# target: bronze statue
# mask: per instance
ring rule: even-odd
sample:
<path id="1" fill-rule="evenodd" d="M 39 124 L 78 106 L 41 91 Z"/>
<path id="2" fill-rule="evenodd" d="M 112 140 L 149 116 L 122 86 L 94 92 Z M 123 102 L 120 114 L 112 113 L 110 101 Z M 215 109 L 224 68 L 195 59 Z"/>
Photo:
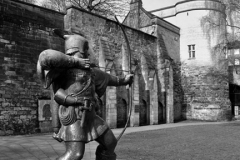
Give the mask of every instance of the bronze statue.
<path id="1" fill-rule="evenodd" d="M 65 54 L 61 52 L 49 49 L 42 52 L 39 56 L 37 68 L 38 74 L 44 83 L 44 87 L 47 88 L 52 84 L 52 88 L 54 93 L 54 102 L 53 115 L 54 133 L 53 137 L 59 141 L 65 141 L 66 151 L 61 157 L 57 158 L 59 160 L 78 160 L 82 159 L 85 149 L 85 143 L 95 140 L 99 143 L 96 152 L 96 160 L 116 160 L 116 155 L 114 151 L 117 144 L 117 140 L 111 130 L 104 121 L 103 119 L 96 115 L 95 109 L 98 104 L 97 99 L 105 93 L 107 86 L 114 86 L 127 85 L 133 83 L 133 75 L 129 74 L 123 78 L 113 76 L 102 71 L 95 67 L 92 67 L 88 58 L 89 54 L 89 48 L 88 41 L 82 35 L 72 34 L 65 35 L 58 30 L 54 30 L 56 34 L 65 39 Z"/>

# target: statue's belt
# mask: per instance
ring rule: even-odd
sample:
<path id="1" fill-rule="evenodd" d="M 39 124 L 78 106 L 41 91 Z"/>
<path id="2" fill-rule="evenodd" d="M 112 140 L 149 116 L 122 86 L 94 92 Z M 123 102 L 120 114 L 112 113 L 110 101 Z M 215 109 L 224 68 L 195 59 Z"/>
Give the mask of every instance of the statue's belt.
<path id="1" fill-rule="evenodd" d="M 78 97 L 78 101 L 82 102 L 82 105 L 76 106 L 78 107 L 80 111 L 82 111 L 86 110 L 91 111 L 96 100 L 94 97 Z"/>
<path id="2" fill-rule="evenodd" d="M 74 106 L 70 106 L 66 108 L 66 107 L 61 105 L 59 109 L 59 117 L 61 121 L 64 126 L 70 125 L 74 123 L 79 119 L 81 119 L 81 126 L 82 128 L 85 124 L 86 114 L 87 110 L 89 112 L 91 112 L 96 101 L 94 97 L 77 97 L 81 99 L 79 100 L 83 102 L 82 105 Z"/>

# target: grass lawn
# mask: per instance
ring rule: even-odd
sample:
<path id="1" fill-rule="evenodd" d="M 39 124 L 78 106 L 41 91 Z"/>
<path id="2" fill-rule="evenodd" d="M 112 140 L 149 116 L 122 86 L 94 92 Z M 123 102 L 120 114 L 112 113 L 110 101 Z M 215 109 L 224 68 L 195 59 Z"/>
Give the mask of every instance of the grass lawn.
<path id="1" fill-rule="evenodd" d="M 214 125 L 210 125 L 188 126 L 157 130 L 153 131 L 148 131 L 128 134 L 123 136 L 118 145 L 116 149 L 117 159 L 130 160 L 240 160 L 240 122 L 235 122 L 231 123 L 222 124 Z"/>

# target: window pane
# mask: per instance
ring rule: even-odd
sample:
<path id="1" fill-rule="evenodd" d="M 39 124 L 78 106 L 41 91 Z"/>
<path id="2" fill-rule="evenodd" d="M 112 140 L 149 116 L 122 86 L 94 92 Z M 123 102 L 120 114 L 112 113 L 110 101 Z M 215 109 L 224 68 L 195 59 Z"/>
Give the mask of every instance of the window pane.
<path id="1" fill-rule="evenodd" d="M 235 65 L 239 65 L 239 59 L 235 59 Z"/>
<path id="2" fill-rule="evenodd" d="M 188 48 L 190 52 L 191 50 L 191 45 L 188 45 Z"/>
<path id="3" fill-rule="evenodd" d="M 195 45 L 192 45 L 192 50 L 195 50 Z"/>
<path id="4" fill-rule="evenodd" d="M 192 57 L 195 58 L 195 51 L 192 51 Z"/>
<path id="5" fill-rule="evenodd" d="M 189 58 L 191 58 L 191 51 L 189 51 Z"/>
<path id="6" fill-rule="evenodd" d="M 237 54 L 239 54 L 239 49 L 235 49 L 234 52 L 235 56 Z"/>

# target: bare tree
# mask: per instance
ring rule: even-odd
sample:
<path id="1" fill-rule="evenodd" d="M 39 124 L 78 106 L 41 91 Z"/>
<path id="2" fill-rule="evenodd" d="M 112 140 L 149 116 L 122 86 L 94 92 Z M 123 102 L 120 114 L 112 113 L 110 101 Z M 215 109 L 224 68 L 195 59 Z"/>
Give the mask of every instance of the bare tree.
<path id="1" fill-rule="evenodd" d="M 105 16 L 110 17 L 115 15 L 120 16 L 125 16 L 129 9 L 129 0 L 69 0 L 70 2 L 76 6 L 81 7 L 79 8 L 85 9 L 91 12 L 92 12 Z"/>
<path id="2" fill-rule="evenodd" d="M 40 5 L 40 6 L 54 10 L 60 12 L 64 12 L 66 8 L 65 1 L 66 0 L 43 0 Z"/>
<path id="3" fill-rule="evenodd" d="M 68 3 L 69 5 L 69 3 L 82 9 L 110 18 L 116 15 L 116 16 L 123 17 L 126 15 L 129 10 L 129 0 L 46 0 L 42 2 L 41 6 L 56 10 L 57 11 L 64 11 L 66 6 L 65 4 Z"/>
<path id="4" fill-rule="evenodd" d="M 226 16 L 224 20 L 223 17 L 217 16 L 220 14 L 214 14 L 217 12 L 213 11 L 210 11 L 208 15 L 202 18 L 201 23 L 203 27 L 203 28 L 206 32 L 210 32 L 216 28 L 219 27 L 224 27 L 226 28 L 226 32 L 222 36 L 225 40 L 224 44 L 225 43 L 230 43 L 240 39 L 240 1 L 238 0 L 221 0 L 221 1 L 225 6 L 225 14 Z"/>
<path id="5" fill-rule="evenodd" d="M 237 54 L 239 53 L 240 45 L 240 1 L 238 0 L 221 0 L 221 1 L 225 6 L 225 15 L 224 20 L 220 20 L 223 18 L 217 16 L 214 11 L 210 11 L 208 15 L 202 18 L 201 23 L 203 27 L 203 29 L 207 32 L 212 32 L 215 28 L 223 26 L 224 27 L 226 32 L 218 38 L 218 43 L 214 48 L 216 54 L 226 53 L 226 57 L 225 61 L 228 65 L 232 66 L 229 71 L 233 72 L 232 73 L 232 80 L 229 82 L 239 86 L 240 86 L 240 58 Z"/>
<path id="6" fill-rule="evenodd" d="M 221 29 L 222 31 L 226 30 L 220 35 L 218 35 L 217 41 L 217 45 L 213 48 L 213 52 L 215 55 L 223 53 L 227 54 L 226 57 L 228 58 L 226 62 L 230 64 L 235 64 L 235 58 L 233 54 L 234 50 L 228 50 L 232 48 L 232 46 L 236 44 L 236 42 L 240 42 L 240 1 L 238 0 L 221 0 L 221 3 L 225 5 L 225 17 L 224 14 L 219 14 L 215 11 L 209 11 L 209 14 L 201 19 L 202 28 L 206 33 L 206 35 L 210 35 L 215 30 Z"/>

